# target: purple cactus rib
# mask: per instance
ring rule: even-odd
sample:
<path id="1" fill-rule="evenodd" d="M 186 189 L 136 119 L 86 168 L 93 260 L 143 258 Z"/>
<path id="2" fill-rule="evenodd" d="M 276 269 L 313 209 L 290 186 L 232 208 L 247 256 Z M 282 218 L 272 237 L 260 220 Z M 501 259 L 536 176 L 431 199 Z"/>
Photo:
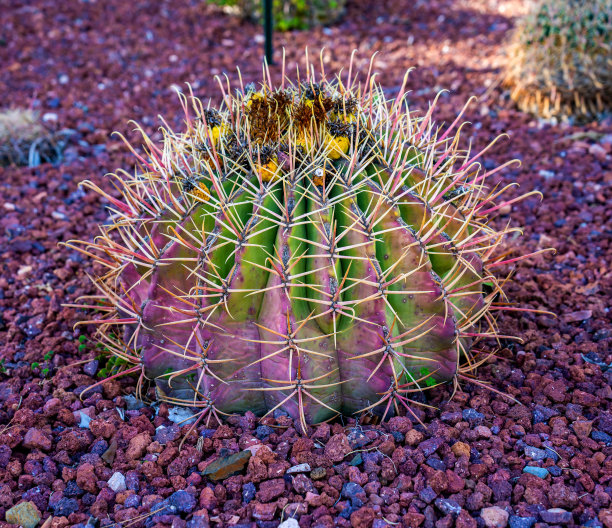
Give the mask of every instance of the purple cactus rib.
<path id="1" fill-rule="evenodd" d="M 315 321 L 309 318 L 309 309 L 304 298 L 306 289 L 301 283 L 303 276 L 292 278 L 305 270 L 305 260 L 301 248 L 306 235 L 303 223 L 295 221 L 295 217 L 304 213 L 306 206 L 306 196 L 298 195 L 291 186 L 285 186 L 286 225 L 279 228 L 275 245 L 280 255 L 280 260 L 275 263 L 278 271 L 270 275 L 259 318 L 260 324 L 263 387 L 268 408 L 272 409 L 279 405 L 297 420 L 313 423 L 329 418 L 335 411 L 340 409 L 340 400 L 336 384 L 340 381 L 333 341 L 323 334 Z"/>
<path id="2" fill-rule="evenodd" d="M 379 401 L 392 386 L 394 370 L 392 362 L 385 360 L 379 365 L 385 345 L 384 330 L 391 328 L 392 321 L 387 318 L 387 309 L 384 297 L 380 295 L 378 286 L 382 279 L 380 267 L 376 258 L 375 241 L 371 233 L 371 228 L 357 204 L 355 198 L 351 197 L 344 200 L 344 207 L 347 218 L 343 222 L 343 228 L 347 230 L 344 242 L 345 247 L 352 247 L 345 252 L 352 257 L 347 290 L 345 297 L 346 312 L 352 314 L 352 320 L 349 326 L 343 329 L 338 338 L 338 360 L 342 381 L 342 409 L 345 414 L 355 413 Z"/>

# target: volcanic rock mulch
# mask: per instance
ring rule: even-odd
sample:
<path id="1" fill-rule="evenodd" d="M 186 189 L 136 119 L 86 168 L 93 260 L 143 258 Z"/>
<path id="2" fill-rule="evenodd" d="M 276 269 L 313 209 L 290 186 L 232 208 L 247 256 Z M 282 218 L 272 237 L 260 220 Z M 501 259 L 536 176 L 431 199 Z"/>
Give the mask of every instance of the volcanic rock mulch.
<path id="1" fill-rule="evenodd" d="M 507 294 L 519 306 L 554 312 L 557 316 L 512 311 L 500 317 L 500 334 L 520 336 L 524 343 L 503 339 L 499 358 L 480 369 L 479 376 L 509 397 L 466 383 L 448 404 L 449 389 L 426 396 L 437 409 L 419 411 L 425 426 L 401 416 L 379 425 L 356 424 L 353 420 L 315 427 L 303 436 L 282 413 L 259 421 L 251 414 L 220 426 L 201 424 L 180 443 L 190 427 L 172 407 L 141 405 L 134 397 L 133 380 L 111 381 L 79 397 L 96 380 L 104 362 L 91 339 L 93 327 L 72 325 L 88 316 L 82 311 L 62 305 L 92 292 L 85 273 L 93 271 L 91 263 L 57 243 L 93 236 L 106 215 L 103 202 L 79 190 L 77 183 L 86 177 L 111 188 L 103 173 L 134 164 L 111 131 L 118 130 L 132 136 L 127 120 L 133 117 L 153 132 L 158 112 L 180 127 L 178 104 L 171 87 L 190 81 L 197 95 L 218 98 L 212 75 L 225 73 L 236 80 L 234 65 L 239 63 L 246 81 L 259 78 L 261 45 L 258 29 L 223 15 L 199 1 L 71 2 L 8 0 L 0 13 L 0 91 L 3 105 L 33 105 L 61 128 L 75 131 L 62 166 L 0 169 L 0 520 L 16 503 L 32 501 L 46 526 L 251 526 L 363 526 L 450 527 L 579 525 L 612 527 L 612 400 L 611 260 L 612 140 L 610 120 L 582 125 L 551 125 L 517 112 L 497 85 L 503 60 L 502 43 L 523 5 L 517 1 L 362 2 L 351 6 L 343 23 L 333 28 L 277 36 L 277 46 L 286 45 L 289 65 L 303 63 L 303 48 L 327 48 L 327 71 L 344 66 L 351 51 L 358 48 L 358 66 L 364 67 L 373 51 L 382 51 L 375 70 L 391 95 L 408 67 L 417 66 L 409 81 L 414 109 L 424 110 L 440 88 L 451 89 L 439 98 L 437 120 L 450 122 L 472 93 L 482 97 L 465 115 L 473 124 L 464 130 L 464 141 L 481 147 L 500 132 L 509 134 L 483 156 L 488 169 L 515 157 L 522 162 L 499 173 L 499 184 L 520 183 L 520 192 L 541 190 L 543 202 L 534 197 L 505 208 L 497 222 L 524 226 L 524 236 L 507 242 L 519 254 L 556 246 L 556 255 L 544 254 L 518 264 Z"/>

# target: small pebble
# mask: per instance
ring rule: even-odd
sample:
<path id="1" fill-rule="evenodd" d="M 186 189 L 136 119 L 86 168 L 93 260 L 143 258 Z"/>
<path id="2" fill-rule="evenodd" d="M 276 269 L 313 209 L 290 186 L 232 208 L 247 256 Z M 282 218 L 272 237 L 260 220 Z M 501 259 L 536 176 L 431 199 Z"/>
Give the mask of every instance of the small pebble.
<path id="1" fill-rule="evenodd" d="M 550 524 L 569 524 L 573 522 L 573 518 L 572 513 L 560 508 L 552 508 L 540 512 L 540 516 L 543 521 Z"/>
<path id="2" fill-rule="evenodd" d="M 304 463 L 302 464 L 296 465 L 289 468 L 286 472 L 287 474 L 300 473 L 305 473 L 311 471 L 311 467 L 308 463 Z"/>
<path id="3" fill-rule="evenodd" d="M 115 472 L 110 478 L 107 482 L 109 487 L 116 493 L 121 491 L 125 491 L 127 489 L 126 484 L 125 476 L 119 472 Z"/>
<path id="4" fill-rule="evenodd" d="M 325 468 L 321 467 L 317 467 L 312 470 L 310 474 L 310 478 L 313 480 L 319 480 L 325 477 L 327 473 Z"/>
<path id="5" fill-rule="evenodd" d="M 531 528 L 535 524 L 537 519 L 534 517 L 523 517 L 515 515 L 511 515 L 509 518 L 509 524 L 510 528 Z"/>
<path id="6" fill-rule="evenodd" d="M 542 468 L 534 466 L 526 466 L 523 468 L 523 472 L 532 474 L 538 477 L 543 479 L 547 477 L 549 473 L 549 472 L 546 468 Z"/>
<path id="7" fill-rule="evenodd" d="M 480 513 L 480 516 L 484 522 L 487 528 L 502 528 L 506 527 L 508 523 L 509 515 L 505 510 L 497 506 L 493 506 L 491 507 L 483 508 Z"/>
<path id="8" fill-rule="evenodd" d="M 424 488 L 419 492 L 419 498 L 423 501 L 429 504 L 434 501 L 437 495 L 435 491 L 429 486 L 428 486 Z"/>
<path id="9" fill-rule="evenodd" d="M 20 503 L 6 511 L 5 518 L 8 523 L 20 525 L 24 528 L 34 528 L 41 521 L 41 513 L 32 501 Z"/>
<path id="10" fill-rule="evenodd" d="M 179 512 L 188 513 L 194 509 L 196 505 L 196 501 L 195 497 L 191 494 L 184 490 L 179 490 L 170 495 L 168 499 L 169 504 L 175 507 Z"/>
<path id="11" fill-rule="evenodd" d="M 546 459 L 548 456 L 547 451 L 542 449 L 536 448 L 532 446 L 526 445 L 524 451 L 526 456 L 534 460 L 539 461 Z"/>

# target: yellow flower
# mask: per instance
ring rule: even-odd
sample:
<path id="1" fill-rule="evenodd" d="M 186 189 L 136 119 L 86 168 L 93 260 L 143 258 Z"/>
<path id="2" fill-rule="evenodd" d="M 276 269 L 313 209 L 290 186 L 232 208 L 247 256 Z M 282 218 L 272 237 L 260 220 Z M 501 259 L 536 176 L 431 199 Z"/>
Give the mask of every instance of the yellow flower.
<path id="1" fill-rule="evenodd" d="M 215 146 L 219 146 L 221 136 L 226 133 L 228 128 L 226 124 L 222 123 L 224 124 L 213 126 L 208 129 L 209 137 L 211 141 Z"/>

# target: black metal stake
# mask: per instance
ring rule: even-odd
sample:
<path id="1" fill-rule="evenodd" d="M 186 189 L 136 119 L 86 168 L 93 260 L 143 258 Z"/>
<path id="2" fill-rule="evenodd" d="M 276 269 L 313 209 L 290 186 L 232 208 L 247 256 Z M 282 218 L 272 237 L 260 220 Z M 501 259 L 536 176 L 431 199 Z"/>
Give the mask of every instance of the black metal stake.
<path id="1" fill-rule="evenodd" d="M 273 57 L 273 5 L 272 7 L 273 0 L 263 0 L 263 16 L 265 40 L 265 56 L 268 64 L 274 64 Z"/>

